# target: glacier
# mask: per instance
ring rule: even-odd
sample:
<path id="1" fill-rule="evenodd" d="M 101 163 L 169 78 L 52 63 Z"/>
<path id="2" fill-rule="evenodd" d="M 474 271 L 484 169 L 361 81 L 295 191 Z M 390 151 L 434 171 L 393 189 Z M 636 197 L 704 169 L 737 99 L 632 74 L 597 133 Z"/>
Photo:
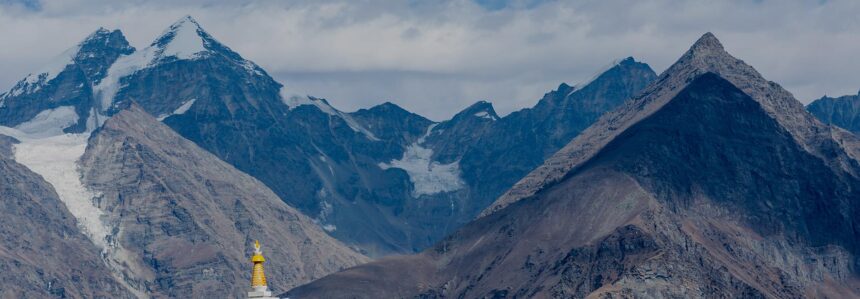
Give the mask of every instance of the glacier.
<path id="1" fill-rule="evenodd" d="M 412 194 L 413 197 L 417 198 L 423 195 L 431 195 L 444 192 L 456 191 L 463 188 L 465 184 L 460 175 L 460 169 L 458 161 L 447 164 L 442 164 L 432 160 L 433 150 L 422 146 L 425 139 L 429 136 L 436 124 L 430 126 L 425 134 L 415 142 L 407 147 L 402 158 L 398 160 L 393 160 L 389 163 L 381 163 L 377 165 L 383 169 L 398 168 L 407 172 L 414 187 Z"/>

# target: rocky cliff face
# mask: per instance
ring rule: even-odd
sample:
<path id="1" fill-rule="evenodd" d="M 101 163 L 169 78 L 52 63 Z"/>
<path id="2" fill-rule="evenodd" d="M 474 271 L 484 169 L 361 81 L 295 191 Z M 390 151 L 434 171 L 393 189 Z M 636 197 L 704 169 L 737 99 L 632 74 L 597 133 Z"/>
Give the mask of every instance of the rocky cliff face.
<path id="1" fill-rule="evenodd" d="M 793 97 L 774 83 L 762 79 L 755 70 L 726 53 L 714 36 L 708 33 L 640 95 L 599 120 L 521 182 L 484 215 L 419 255 L 384 259 L 329 276 L 285 294 L 293 298 L 457 297 L 462 298 L 542 297 L 556 298 L 673 297 L 783 298 L 860 296 L 857 274 L 858 232 L 860 181 L 856 137 L 817 122 Z"/>
<path id="2" fill-rule="evenodd" d="M 257 180 L 243 173 L 180 136 L 135 105 L 114 115 L 91 138 L 81 161 L 84 185 L 99 194 L 96 200 L 105 215 L 103 219 L 112 232 L 110 238 L 115 244 L 110 257 L 117 260 L 125 277 L 146 294 L 156 297 L 205 297 L 244 296 L 250 276 L 248 257 L 254 240 L 262 241 L 267 259 L 266 265 L 270 288 L 283 290 L 332 272 L 366 261 L 364 257 L 325 234 L 313 221 L 287 205 Z"/>
<path id="3" fill-rule="evenodd" d="M 76 224 L 75 219 L 49 183 L 40 176 L 14 160 L 12 147 L 19 141 L 4 135 L 0 135 L 0 216 L 0 285 L 0 297 L 7 298 L 136 298 L 105 265 L 99 250 L 82 232 Z"/>
<path id="4" fill-rule="evenodd" d="M 831 98 L 826 96 L 814 101 L 807 106 L 808 111 L 824 123 L 834 125 L 860 135 L 860 94 L 857 95 L 849 95 L 836 98 Z"/>

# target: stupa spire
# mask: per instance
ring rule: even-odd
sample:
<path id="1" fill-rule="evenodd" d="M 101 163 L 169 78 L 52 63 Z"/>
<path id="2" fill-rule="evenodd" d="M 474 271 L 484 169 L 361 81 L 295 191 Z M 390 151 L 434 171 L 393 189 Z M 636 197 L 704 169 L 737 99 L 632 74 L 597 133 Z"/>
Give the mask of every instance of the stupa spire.
<path id="1" fill-rule="evenodd" d="M 255 240 L 254 247 L 254 252 L 251 261 L 253 265 L 251 283 L 251 290 L 248 294 L 248 298 L 259 299 L 278 299 L 272 296 L 272 292 L 268 290 L 263 264 L 265 261 L 261 249 L 260 242 Z"/>

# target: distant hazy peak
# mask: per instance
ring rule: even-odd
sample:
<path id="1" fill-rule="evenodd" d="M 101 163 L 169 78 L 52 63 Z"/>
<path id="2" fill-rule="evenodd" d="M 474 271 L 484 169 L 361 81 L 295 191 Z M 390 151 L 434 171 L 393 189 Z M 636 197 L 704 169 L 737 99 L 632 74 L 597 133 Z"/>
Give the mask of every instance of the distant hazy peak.
<path id="1" fill-rule="evenodd" d="M 382 112 L 387 112 L 404 113 L 402 112 L 410 113 L 409 111 L 401 107 L 400 106 L 388 101 L 385 102 L 371 107 L 365 110 L 375 113 Z"/>
<path id="2" fill-rule="evenodd" d="M 860 134 L 860 94 L 856 95 L 848 95 L 834 98 L 826 96 L 812 102 L 806 107 L 809 112 L 818 118 L 822 122 L 842 128 L 852 132 L 856 134 Z"/>
<path id="3" fill-rule="evenodd" d="M 630 56 L 620 59 L 616 59 L 601 68 L 597 71 L 587 80 L 579 83 L 572 87 L 572 91 L 569 85 L 562 83 L 558 89 L 561 93 L 563 89 L 570 93 L 576 90 L 580 90 L 584 88 L 595 81 L 604 76 L 611 71 L 618 68 L 634 66 L 638 64 L 642 64 L 647 66 L 647 64 L 636 62 L 634 58 Z"/>

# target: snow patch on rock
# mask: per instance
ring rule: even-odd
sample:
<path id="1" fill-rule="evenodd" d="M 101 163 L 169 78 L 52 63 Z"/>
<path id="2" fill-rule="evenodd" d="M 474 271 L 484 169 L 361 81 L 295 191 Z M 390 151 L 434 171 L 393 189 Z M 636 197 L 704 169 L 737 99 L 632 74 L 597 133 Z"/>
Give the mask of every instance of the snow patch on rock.
<path id="1" fill-rule="evenodd" d="M 74 106 L 63 106 L 52 109 L 45 110 L 39 113 L 32 119 L 16 126 L 15 129 L 30 137 L 45 137 L 63 134 L 63 129 L 75 124 L 79 118 L 75 110 Z"/>
<path id="2" fill-rule="evenodd" d="M 122 88 L 121 79 L 130 75 L 148 66 L 150 62 L 154 60 L 156 54 L 153 48 L 149 47 L 145 49 L 128 55 L 120 56 L 108 70 L 106 76 L 98 84 L 93 87 L 93 93 L 99 100 L 101 111 L 107 110 L 110 106 L 116 93 Z"/>
<path id="3" fill-rule="evenodd" d="M 484 118 L 496 121 L 498 119 L 487 111 L 481 111 L 476 113 L 473 115 L 480 118 Z"/>
<path id="4" fill-rule="evenodd" d="M 62 134 L 50 136 L 40 135 L 31 135 L 16 129 L 5 127 L 0 127 L 0 133 L 17 139 L 21 142 L 14 146 L 14 155 L 15 161 L 25 166 L 32 171 L 40 175 L 53 186 L 59 197 L 77 221 L 82 230 L 92 241 L 96 245 L 104 251 L 108 249 L 107 239 L 111 231 L 101 218 L 104 214 L 96 205 L 93 199 L 98 195 L 84 186 L 82 182 L 77 163 L 85 151 L 89 134 Z"/>
<path id="5" fill-rule="evenodd" d="M 163 114 L 157 117 L 157 120 L 162 121 L 171 116 L 184 114 L 192 107 L 196 100 L 197 99 L 191 99 L 182 103 L 182 105 L 177 108 L 172 112 L 168 114 Z"/>
<path id="6" fill-rule="evenodd" d="M 124 269 L 139 273 L 135 262 L 130 253 L 121 246 L 113 236 L 114 228 L 104 221 L 105 213 L 98 206 L 95 200 L 100 194 L 91 190 L 83 184 L 81 174 L 78 170 L 78 162 L 85 152 L 90 134 L 94 126 L 89 125 L 100 123 L 99 115 L 93 112 L 88 120 L 88 129 L 86 133 L 78 134 L 62 134 L 64 120 L 78 119 L 72 108 L 60 107 L 55 109 L 44 111 L 31 120 L 18 126 L 28 130 L 34 130 L 33 134 L 14 128 L 0 126 L 0 134 L 12 137 L 20 141 L 13 148 L 14 160 L 39 175 L 52 186 L 59 198 L 75 219 L 82 233 L 101 250 L 105 263 L 113 270 L 111 274 L 125 284 L 127 288 L 139 298 L 148 298 L 149 296 L 127 281 L 129 277 Z"/>
<path id="7" fill-rule="evenodd" d="M 436 162 L 431 159 L 433 153 L 432 149 L 421 147 L 426 138 L 432 131 L 436 124 L 430 126 L 425 134 L 414 143 L 408 146 L 402 158 L 398 160 L 393 160 L 389 163 L 381 163 L 377 165 L 382 169 L 399 168 L 407 172 L 414 187 L 412 196 L 416 198 L 422 195 L 431 195 L 444 192 L 456 191 L 464 187 L 465 184 L 460 177 L 460 170 L 458 160 L 449 164 L 443 164 Z"/>
<path id="8" fill-rule="evenodd" d="M 173 35 L 171 41 L 165 45 L 160 54 L 161 57 L 175 57 L 178 59 L 192 59 L 197 58 L 198 53 L 207 51 L 203 40 L 198 32 L 199 26 L 195 21 L 188 16 L 186 16 L 169 27 L 161 36 Z"/>

